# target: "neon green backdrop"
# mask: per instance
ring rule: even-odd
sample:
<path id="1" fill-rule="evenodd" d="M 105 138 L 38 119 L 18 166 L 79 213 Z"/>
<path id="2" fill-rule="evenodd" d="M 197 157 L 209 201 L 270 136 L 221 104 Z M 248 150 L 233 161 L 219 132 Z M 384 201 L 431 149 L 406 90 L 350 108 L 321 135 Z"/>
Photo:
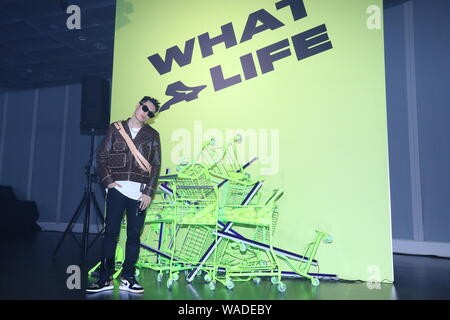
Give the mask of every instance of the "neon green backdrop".
<path id="1" fill-rule="evenodd" d="M 160 114 L 152 124 L 161 134 L 163 167 L 174 170 L 178 160 L 195 155 L 202 140 L 214 135 L 219 142 L 240 131 L 244 139 L 241 152 L 244 163 L 255 156 L 259 157 L 258 163 L 251 166 L 252 175 L 266 175 L 265 189 L 281 187 L 286 191 L 281 201 L 280 216 L 276 234 L 276 246 L 301 253 L 316 228 L 331 233 L 335 240 L 333 244 L 320 247 L 318 255 L 321 273 L 337 273 L 341 279 L 366 279 L 393 280 L 389 191 L 383 28 L 368 29 L 368 6 L 375 5 L 382 9 L 382 0 L 304 0 L 307 17 L 295 21 L 289 6 L 276 10 L 275 3 L 279 0 L 207 0 L 128 0 L 117 2 L 111 121 L 128 118 L 134 110 L 136 102 L 144 95 L 154 96 L 164 103 L 172 98 L 164 94 L 169 84 L 180 81 L 189 86 L 206 85 L 195 100 L 175 104 Z M 325 23 L 332 49 L 298 61 L 291 37 Z M 183 52 L 185 41 L 195 38 L 191 64 L 181 67 L 173 61 L 171 72 L 160 75 L 147 57 L 158 53 L 164 60 L 167 48 L 178 46 Z M 285 25 L 279 28 L 256 33 L 251 40 L 239 44 L 249 14 L 261 9 L 265 10 Z M 226 49 L 223 43 L 213 46 L 213 55 L 203 58 L 199 46 L 198 35 L 208 32 L 211 38 L 221 34 L 221 26 L 232 22 L 238 44 Z M 289 39 L 289 46 L 281 50 L 290 49 L 290 55 L 273 63 L 274 71 L 262 74 L 256 51 L 284 39 Z M 243 81 L 216 92 L 211 79 L 210 68 L 221 65 L 225 78 L 240 74 Z M 239 57 L 249 53 L 253 56 L 258 76 L 245 81 Z"/>

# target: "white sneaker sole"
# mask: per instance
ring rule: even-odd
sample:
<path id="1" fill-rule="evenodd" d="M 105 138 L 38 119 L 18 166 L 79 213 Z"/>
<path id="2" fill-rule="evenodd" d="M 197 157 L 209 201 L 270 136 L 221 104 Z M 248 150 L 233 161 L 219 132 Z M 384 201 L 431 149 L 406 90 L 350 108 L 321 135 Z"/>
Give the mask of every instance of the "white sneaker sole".
<path id="1" fill-rule="evenodd" d="M 144 293 L 144 289 L 140 289 L 140 290 L 130 288 L 124 285 L 120 285 L 119 288 L 119 290 L 127 291 L 133 293 Z"/>
<path id="2" fill-rule="evenodd" d="M 109 286 L 97 289 L 86 289 L 86 292 L 89 293 L 96 293 L 114 289 L 114 286 L 112 285 L 110 286 Z"/>

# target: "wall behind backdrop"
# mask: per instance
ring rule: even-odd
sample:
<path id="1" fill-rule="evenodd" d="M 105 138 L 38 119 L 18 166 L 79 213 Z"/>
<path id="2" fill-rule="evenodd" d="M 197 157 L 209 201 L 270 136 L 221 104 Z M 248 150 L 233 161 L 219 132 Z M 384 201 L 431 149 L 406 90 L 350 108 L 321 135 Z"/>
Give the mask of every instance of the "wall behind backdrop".
<path id="1" fill-rule="evenodd" d="M 394 251 L 413 254 L 424 254 L 450 257 L 450 234 L 447 229 L 450 222 L 450 173 L 449 167 L 450 151 L 448 144 L 450 140 L 449 117 L 450 92 L 447 87 L 450 80 L 450 61 L 448 57 L 450 50 L 450 21 L 444 16 L 450 9 L 450 2 L 445 0 L 428 1 L 422 0 L 413 0 L 385 10 L 386 85 L 387 89 L 391 186 L 391 196 Z"/>
<path id="2" fill-rule="evenodd" d="M 242 1 L 148 1 L 136 0 L 123 7 L 119 1 L 115 15 L 122 17 L 122 9 L 127 11 L 128 23 L 116 24 L 112 92 L 112 121 L 129 117 L 129 103 L 148 93 L 160 98 L 165 105 L 153 125 L 161 134 L 163 166 L 173 170 L 180 159 L 195 157 L 203 141 L 214 135 L 219 144 L 230 139 L 233 132 L 240 132 L 243 137 L 240 162 L 244 163 L 256 156 L 260 159 L 250 170 L 254 177 L 262 175 L 266 178 L 264 190 L 268 192 L 280 186 L 285 192 L 280 204 L 280 211 L 275 240 L 276 245 L 295 252 L 302 252 L 317 230 L 328 232 L 335 238 L 334 244 L 320 248 L 317 258 L 320 263 L 320 272 L 337 274 L 344 279 L 367 279 L 374 265 L 381 279 L 393 280 L 389 191 L 383 32 L 380 18 L 379 29 L 369 29 L 367 8 L 375 3 L 382 14 L 382 1 L 347 1 L 338 3 L 332 0 L 310 1 L 287 1 L 266 0 Z M 177 61 L 168 61 L 172 55 Z"/>
<path id="3" fill-rule="evenodd" d="M 0 93 L 2 108 L 0 115 L 1 124 L 0 151 L 0 184 L 13 186 L 16 197 L 20 200 L 31 200 L 36 201 L 40 215 L 39 221 L 44 230 L 56 230 L 63 231 L 70 220 L 83 196 L 86 183 L 84 167 L 89 159 L 91 136 L 80 135 L 81 95 L 81 84 L 73 84 L 64 86 Z M 94 190 L 101 209 L 104 202 L 104 192 L 99 185 L 94 185 Z M 100 142 L 101 137 L 95 136 L 96 147 Z M 76 226 L 75 230 L 82 230 L 81 226 Z M 99 229 L 92 227 L 93 232 Z M 92 224 L 96 221 L 93 217 Z"/>
<path id="4" fill-rule="evenodd" d="M 394 252 L 431 253 L 450 256 L 450 235 L 447 227 L 450 223 L 449 207 L 450 180 L 448 167 L 450 131 L 448 126 L 450 93 L 446 85 L 450 82 L 449 62 L 450 44 L 447 40 L 450 36 L 449 20 L 443 16 L 450 8 L 447 0 L 428 1 L 414 0 L 384 10 L 384 21 L 388 124 L 389 141 L 390 182 Z M 79 202 L 85 184 L 83 167 L 88 159 L 90 138 L 79 134 L 81 88 L 79 84 L 20 91 L 0 92 L 0 185 L 12 185 L 19 199 L 36 201 L 40 212 L 39 222 L 44 230 L 63 230 Z M 414 128 L 414 122 L 409 121 L 415 96 L 416 113 L 420 116 L 416 119 L 417 136 L 409 135 L 410 128 Z M 414 192 L 416 200 L 412 202 L 412 169 L 419 170 L 420 181 L 414 180 L 414 188 L 420 187 L 420 193 Z M 420 163 L 412 167 L 410 149 L 415 145 Z M 102 189 L 97 184 L 95 188 L 99 201 L 103 201 Z M 124 104 L 132 111 L 135 100 L 131 99 Z M 407 77 L 411 70 L 415 70 L 415 78 Z M 414 230 L 423 230 L 421 239 Z M 414 217 L 418 212 L 422 215 L 422 219 Z M 96 137 L 96 146 L 100 141 L 101 137 Z M 417 90 L 406 89 L 415 85 Z M 421 201 L 417 201 L 418 194 Z"/>

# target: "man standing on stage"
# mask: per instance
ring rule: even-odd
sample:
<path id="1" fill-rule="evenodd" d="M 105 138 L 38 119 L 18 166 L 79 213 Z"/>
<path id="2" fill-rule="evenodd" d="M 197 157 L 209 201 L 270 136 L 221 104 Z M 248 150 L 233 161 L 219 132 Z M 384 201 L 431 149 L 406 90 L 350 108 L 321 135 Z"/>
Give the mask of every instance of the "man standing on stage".
<path id="1" fill-rule="evenodd" d="M 126 120 L 114 123 L 110 127 L 101 145 L 96 157 L 98 167 L 97 171 L 102 184 L 106 189 L 106 209 L 105 230 L 102 243 L 103 251 L 99 280 L 88 287 L 86 291 L 91 293 L 114 289 L 112 278 L 115 267 L 115 253 L 123 216 L 126 210 L 127 230 L 127 237 L 125 253 L 125 259 L 121 276 L 119 289 L 135 293 L 143 293 L 144 289 L 137 281 L 135 277 L 135 265 L 139 256 L 140 244 L 140 236 L 145 220 L 145 210 L 150 203 L 155 190 L 160 171 L 161 155 L 159 132 L 144 122 L 154 117 L 159 108 L 159 102 L 153 98 L 146 96 L 137 103 L 136 108 L 132 116 Z M 129 144 L 134 145 L 138 152 L 146 159 L 147 166 L 143 166 L 141 162 L 130 149 Z M 129 136 L 125 138 L 119 130 Z"/>

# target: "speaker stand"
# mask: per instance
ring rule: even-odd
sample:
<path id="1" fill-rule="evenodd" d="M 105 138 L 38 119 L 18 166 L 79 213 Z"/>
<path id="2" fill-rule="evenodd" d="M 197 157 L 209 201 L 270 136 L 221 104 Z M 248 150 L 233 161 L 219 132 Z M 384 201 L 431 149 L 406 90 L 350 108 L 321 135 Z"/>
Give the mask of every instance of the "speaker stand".
<path id="1" fill-rule="evenodd" d="M 88 251 L 104 230 L 104 218 L 96 199 L 95 194 L 92 190 L 92 185 L 96 177 L 96 173 L 92 171 L 94 144 L 94 137 L 95 129 L 91 128 L 91 144 L 89 161 L 85 167 L 86 183 L 84 194 L 63 235 L 59 241 L 53 253 L 53 257 L 55 257 L 59 250 L 65 238 L 69 233 L 74 234 L 72 230 L 75 222 L 78 221 L 80 214 L 84 211 L 84 217 L 82 237 L 82 243 L 76 242 L 80 246 L 81 254 L 81 258 L 83 262 L 85 261 Z M 89 244 L 89 229 L 90 223 L 91 205 L 93 205 L 94 209 L 100 220 L 103 226 L 101 230 L 96 236 L 93 241 Z"/>

